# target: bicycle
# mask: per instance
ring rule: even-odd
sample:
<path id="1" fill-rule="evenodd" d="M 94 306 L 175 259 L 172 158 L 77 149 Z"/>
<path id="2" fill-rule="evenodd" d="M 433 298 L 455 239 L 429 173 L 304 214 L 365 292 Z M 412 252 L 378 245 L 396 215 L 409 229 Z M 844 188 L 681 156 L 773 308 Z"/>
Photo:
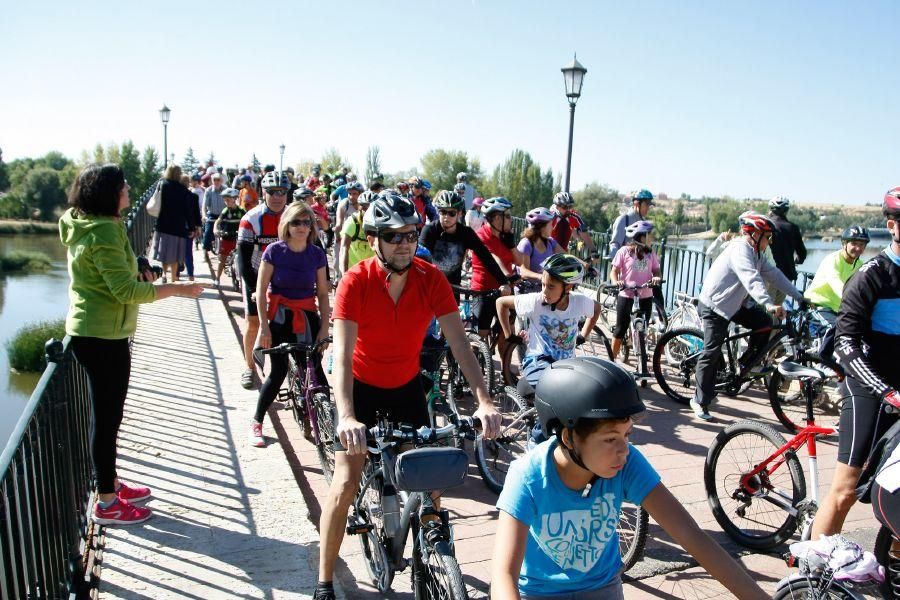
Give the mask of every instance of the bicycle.
<path id="1" fill-rule="evenodd" d="M 492 351 L 497 342 L 497 334 L 492 329 L 487 342 L 479 335 L 478 321 L 472 310 L 471 299 L 477 297 L 481 298 L 483 302 L 494 302 L 500 294 L 499 290 L 472 290 L 468 288 L 451 284 L 454 291 L 460 295 L 460 315 L 472 350 L 481 368 L 487 389 L 492 393 L 495 389 L 495 372 Z M 455 400 L 462 397 L 468 389 L 468 384 L 451 352 L 448 352 L 446 359 L 447 366 L 446 391 L 447 397 Z"/>
<path id="2" fill-rule="evenodd" d="M 315 361 L 321 359 L 321 347 L 331 342 L 331 337 L 312 344 L 293 343 L 284 343 L 268 349 L 260 349 L 261 354 L 288 354 L 289 368 L 286 389 L 279 390 L 278 398 L 292 413 L 304 437 L 316 446 L 318 457 L 326 479 L 330 484 L 334 470 L 334 450 L 333 446 L 334 426 L 334 409 L 328 384 L 319 382 L 315 367 Z"/>
<path id="3" fill-rule="evenodd" d="M 840 366 L 807 351 L 805 339 L 811 310 L 793 310 L 784 323 L 760 329 L 729 334 L 722 343 L 726 354 L 719 363 L 715 387 L 716 391 L 735 398 L 757 382 L 764 382 L 770 404 L 777 418 L 790 433 L 800 430 L 806 408 L 799 405 L 799 396 L 786 394 L 784 381 L 773 366 L 786 354 L 792 362 L 819 370 L 826 375 L 817 385 L 817 401 L 813 404 L 822 416 L 826 407 L 822 401 L 822 389 L 840 379 Z M 667 332 L 660 338 L 653 355 L 653 368 L 655 379 L 666 395 L 686 406 L 694 396 L 696 385 L 694 375 L 697 361 L 703 349 L 703 331 L 691 328 L 676 328 Z M 771 332 L 770 340 L 757 352 L 756 358 L 742 369 L 738 361 L 738 350 L 742 342 L 756 332 Z"/>
<path id="4" fill-rule="evenodd" d="M 506 386 L 500 400 L 504 417 L 499 435 L 494 440 L 486 440 L 479 434 L 475 440 L 475 451 L 476 463 L 483 480 L 487 487 L 498 495 L 502 490 L 508 470 L 514 460 L 522 456 L 532 447 L 531 434 L 538 421 L 537 412 L 533 405 L 533 391 L 522 396 L 516 388 Z M 625 571 L 631 568 L 641 557 L 649 530 L 649 515 L 641 506 L 623 502 L 617 530 L 619 537 L 619 545 Z"/>
<path id="5" fill-rule="evenodd" d="M 647 382 L 654 377 L 648 369 L 648 355 L 647 350 L 648 342 L 653 345 L 659 331 L 664 330 L 664 324 L 653 325 L 653 310 L 649 321 L 640 309 L 639 297 L 633 300 L 629 330 L 631 335 L 624 338 L 629 339 L 632 350 L 636 350 L 636 369 L 633 373 L 635 380 L 639 382 L 641 387 L 647 387 Z M 646 283 L 636 286 L 620 286 L 613 284 L 605 284 L 601 286 L 608 296 L 616 297 L 611 292 L 631 291 L 635 292 L 645 289 L 651 289 L 659 286 L 664 280 L 657 284 Z"/>
<path id="6" fill-rule="evenodd" d="M 431 599 L 463 600 L 469 597 L 454 552 L 453 531 L 447 510 L 437 510 L 432 499 L 432 491 L 445 489 L 462 484 L 468 472 L 468 455 L 459 448 L 432 445 L 457 435 L 474 436 L 475 421 L 470 418 L 455 418 L 449 425 L 439 428 L 422 427 L 418 429 L 405 425 L 393 426 L 387 417 L 379 417 L 379 424 L 369 429 L 367 436 L 368 455 L 361 478 L 360 488 L 348 517 L 347 534 L 358 535 L 369 575 L 376 588 L 384 595 L 390 589 L 395 574 L 411 565 L 413 590 L 418 600 Z M 412 539 L 411 559 L 403 557 L 410 532 Z M 400 453 L 400 445 L 413 444 L 413 449 Z"/>
<path id="7" fill-rule="evenodd" d="M 612 333 L 615 329 L 617 318 L 617 301 L 618 293 L 621 289 L 617 285 L 608 282 L 598 285 L 596 297 L 597 302 L 601 304 L 602 309 L 598 325 L 603 332 L 611 339 Z M 670 319 L 662 305 L 654 298 L 650 319 L 645 329 L 651 347 L 655 347 L 657 340 L 662 333 L 667 330 Z M 623 341 L 619 356 L 623 362 L 630 362 L 631 355 L 634 349 L 633 336 L 626 336 Z"/>
<path id="8" fill-rule="evenodd" d="M 800 527 L 806 540 L 819 503 L 816 438 L 836 434 L 836 428 L 817 426 L 813 412 L 816 384 L 830 376 L 821 370 L 785 360 L 777 367 L 784 377 L 798 380 L 804 392 L 807 424 L 788 440 L 768 425 L 747 420 L 732 424 L 719 433 L 710 446 L 704 467 L 704 482 L 708 500 L 714 516 L 727 535 L 738 543 L 755 550 L 767 550 L 787 540 Z M 808 449 L 811 496 L 807 496 L 806 481 L 797 453 L 804 445 Z"/>
<path id="9" fill-rule="evenodd" d="M 676 291 L 674 295 L 674 303 L 675 307 L 673 311 L 669 316 L 666 331 L 677 328 L 682 328 L 689 327 L 702 330 L 702 322 L 698 313 L 699 297 L 690 295 L 684 292 Z"/>
<path id="10" fill-rule="evenodd" d="M 882 568 L 877 565 L 872 554 L 863 552 L 859 545 L 850 540 L 838 535 L 825 537 L 815 541 L 807 541 L 791 544 L 789 553 L 784 557 L 788 566 L 799 566 L 799 572 L 780 581 L 774 598 L 779 599 L 793 598 L 816 599 L 834 598 L 839 599 L 864 599 L 863 592 L 876 585 L 883 585 L 884 575 Z"/>
<path id="11" fill-rule="evenodd" d="M 234 292 L 241 293 L 241 280 L 235 262 L 235 252 L 233 249 L 225 259 L 224 274 L 231 279 Z M 222 240 L 222 235 L 221 231 L 215 231 L 213 252 L 220 262 L 221 261 L 220 248 Z"/>

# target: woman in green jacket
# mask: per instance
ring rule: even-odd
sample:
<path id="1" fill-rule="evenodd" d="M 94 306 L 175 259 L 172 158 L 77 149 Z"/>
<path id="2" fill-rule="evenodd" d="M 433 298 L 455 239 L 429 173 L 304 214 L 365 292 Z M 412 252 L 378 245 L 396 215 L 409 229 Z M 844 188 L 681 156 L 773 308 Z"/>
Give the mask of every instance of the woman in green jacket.
<path id="1" fill-rule="evenodd" d="M 70 306 L 66 321 L 66 329 L 75 358 L 86 369 L 92 403 L 91 456 L 98 497 L 92 516 L 95 522 L 103 524 L 125 524 L 142 522 L 151 517 L 151 510 L 132 503 L 149 498 L 151 492 L 147 487 L 128 486 L 118 480 L 116 473 L 116 441 L 122 418 L 130 371 L 129 337 L 136 331 L 138 305 L 172 296 L 198 297 L 204 287 L 198 284 L 172 284 L 154 285 L 152 272 L 139 273 L 136 258 L 129 244 L 120 213 L 129 206 L 129 188 L 119 165 L 88 165 L 78 176 L 70 193 L 69 208 L 60 219 L 60 239 L 67 249 L 70 280 L 69 294 Z"/>

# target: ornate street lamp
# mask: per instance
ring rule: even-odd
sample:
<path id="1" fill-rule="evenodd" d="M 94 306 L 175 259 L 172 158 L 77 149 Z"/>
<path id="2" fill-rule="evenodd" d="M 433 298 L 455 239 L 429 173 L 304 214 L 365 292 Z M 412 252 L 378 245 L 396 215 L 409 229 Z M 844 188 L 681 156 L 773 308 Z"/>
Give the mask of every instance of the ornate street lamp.
<path id="1" fill-rule="evenodd" d="M 567 160 L 565 186 L 565 191 L 569 193 L 570 189 L 571 158 L 572 154 L 574 120 L 575 108 L 577 101 L 580 97 L 584 77 L 587 71 L 577 60 L 577 54 L 570 65 L 562 68 L 567 97 L 570 109 L 570 119 Z"/>
<path id="2" fill-rule="evenodd" d="M 164 104 L 162 108 L 159 110 L 160 116 L 164 129 L 164 146 L 163 150 L 164 166 L 164 170 L 168 165 L 167 142 L 167 125 L 169 121 L 170 117 L 171 110 Z"/>
<path id="3" fill-rule="evenodd" d="M 280 156 L 279 173 L 283 172 L 283 158 L 285 150 L 285 145 L 282 143 L 279 147 L 280 152 Z"/>

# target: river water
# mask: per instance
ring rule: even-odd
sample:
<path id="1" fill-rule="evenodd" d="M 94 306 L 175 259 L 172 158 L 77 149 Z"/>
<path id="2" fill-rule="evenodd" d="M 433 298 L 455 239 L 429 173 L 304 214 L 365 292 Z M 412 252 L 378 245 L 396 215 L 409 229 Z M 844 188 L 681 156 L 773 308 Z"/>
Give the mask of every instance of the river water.
<path id="1" fill-rule="evenodd" d="M 68 277 L 66 267 L 66 252 L 56 235 L 0 235 L 0 253 L 7 253 L 15 249 L 39 251 L 51 256 L 53 267 L 49 272 L 36 274 L 0 275 L 0 403 L 0 450 L 4 447 L 41 374 L 23 373 L 11 373 L 5 345 L 24 324 L 64 317 L 68 306 Z"/>

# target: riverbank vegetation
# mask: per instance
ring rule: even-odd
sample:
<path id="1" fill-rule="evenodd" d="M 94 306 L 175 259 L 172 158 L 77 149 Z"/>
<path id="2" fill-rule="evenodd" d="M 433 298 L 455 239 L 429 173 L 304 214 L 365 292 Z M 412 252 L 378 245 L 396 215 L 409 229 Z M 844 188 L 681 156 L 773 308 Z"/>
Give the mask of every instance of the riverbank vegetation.
<path id="1" fill-rule="evenodd" d="M 51 259 L 47 254 L 40 252 L 20 250 L 14 250 L 6 254 L 0 254 L 0 274 L 21 273 L 26 274 L 40 272 L 45 272 L 51 269 L 52 265 Z"/>
<path id="2" fill-rule="evenodd" d="M 47 341 L 52 338 L 62 340 L 65 335 L 65 319 L 27 324 L 18 331 L 12 339 L 7 343 L 6 348 L 11 369 L 22 372 L 42 372 L 47 365 L 44 347 Z"/>

